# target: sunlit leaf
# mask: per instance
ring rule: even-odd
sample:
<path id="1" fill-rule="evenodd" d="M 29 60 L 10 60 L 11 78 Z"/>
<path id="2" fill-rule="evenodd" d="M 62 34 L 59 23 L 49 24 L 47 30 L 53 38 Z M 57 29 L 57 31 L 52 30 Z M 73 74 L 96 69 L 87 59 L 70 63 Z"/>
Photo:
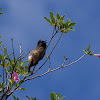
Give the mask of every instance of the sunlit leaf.
<path id="1" fill-rule="evenodd" d="M 87 50 L 88 52 L 90 48 L 90 44 L 89 46 L 88 44 Z"/>
<path id="2" fill-rule="evenodd" d="M 0 43 L 0 47 L 2 43 L 2 42 L 1 40 Z"/>
<path id="3" fill-rule="evenodd" d="M 3 10 L 1 7 L 0 10 Z"/>
<path id="4" fill-rule="evenodd" d="M 44 19 L 46 19 L 51 25 L 51 22 L 48 18 L 44 17 Z"/>
<path id="5" fill-rule="evenodd" d="M 6 55 L 7 51 L 7 48 L 6 47 L 4 49 Z"/>
<path id="6" fill-rule="evenodd" d="M 19 100 L 19 98 L 16 99 Z"/>
<path id="7" fill-rule="evenodd" d="M 56 16 L 59 21 L 60 17 L 58 13 L 57 12 Z"/>
<path id="8" fill-rule="evenodd" d="M 51 19 L 54 17 L 53 12 L 50 12 L 50 15 Z"/>
<path id="9" fill-rule="evenodd" d="M 29 96 L 25 96 L 29 99 L 30 99 Z"/>
<path id="10" fill-rule="evenodd" d="M 61 94 L 60 92 L 57 96 L 57 99 Z"/>
<path id="11" fill-rule="evenodd" d="M 0 95 L 3 91 L 3 90 L 2 88 L 0 91 Z"/>
<path id="12" fill-rule="evenodd" d="M 72 27 L 73 26 L 77 24 L 75 23 L 70 23 L 68 27 Z"/>
<path id="13" fill-rule="evenodd" d="M 64 14 L 61 18 L 60 16 L 60 20 L 63 20 L 65 16 Z"/>
<path id="14" fill-rule="evenodd" d="M 51 97 L 51 100 L 56 100 L 54 98 L 54 94 L 52 93 L 50 93 Z"/>
<path id="15" fill-rule="evenodd" d="M 61 96 L 59 100 L 61 100 L 65 97 L 67 96 L 63 96 L 62 98 Z"/>
<path id="16" fill-rule="evenodd" d="M 14 80 L 12 79 L 7 79 L 11 84 L 14 83 Z"/>
<path id="17" fill-rule="evenodd" d="M 19 87 L 18 89 L 21 90 L 26 90 L 28 89 Z"/>
<path id="18" fill-rule="evenodd" d="M 0 88 L 3 88 L 5 84 L 5 82 L 4 82 L 0 84 Z"/>
<path id="19" fill-rule="evenodd" d="M 23 61 L 22 65 L 25 64 L 31 60 L 28 60 L 24 62 Z"/>
<path id="20" fill-rule="evenodd" d="M 14 99 L 15 100 L 17 100 L 15 96 L 13 95 L 12 95 Z"/>

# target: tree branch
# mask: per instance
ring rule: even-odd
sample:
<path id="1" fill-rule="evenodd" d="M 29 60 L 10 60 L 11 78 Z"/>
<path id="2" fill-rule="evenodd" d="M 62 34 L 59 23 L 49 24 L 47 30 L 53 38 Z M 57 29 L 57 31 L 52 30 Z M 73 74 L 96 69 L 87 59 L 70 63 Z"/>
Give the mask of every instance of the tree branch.
<path id="1" fill-rule="evenodd" d="M 62 64 L 61 66 L 55 69 L 52 70 L 48 70 L 48 71 L 40 75 L 37 75 L 37 76 L 31 78 L 26 79 L 24 81 L 31 80 L 31 79 L 34 79 L 38 77 L 40 77 L 43 76 L 51 72 L 57 71 L 56 70 L 60 69 L 65 67 L 67 67 L 79 61 L 80 60 L 87 54 L 85 54 L 75 61 L 69 64 L 64 65 Z M 65 60 L 64 63 L 65 63 Z M 63 66 L 62 65 L 63 65 Z"/>

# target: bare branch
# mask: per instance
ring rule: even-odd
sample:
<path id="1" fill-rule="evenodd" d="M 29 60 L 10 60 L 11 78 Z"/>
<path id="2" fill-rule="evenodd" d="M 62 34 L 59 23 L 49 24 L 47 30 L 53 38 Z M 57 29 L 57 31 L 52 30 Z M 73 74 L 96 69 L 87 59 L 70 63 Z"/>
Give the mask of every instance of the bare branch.
<path id="1" fill-rule="evenodd" d="M 25 58 L 29 53 L 29 51 L 26 55 L 18 59 L 18 61 L 21 59 Z"/>
<path id="2" fill-rule="evenodd" d="M 15 58 L 14 48 L 13 43 L 13 38 L 11 38 L 12 46 L 13 52 L 14 60 Z"/>
<path id="3" fill-rule="evenodd" d="M 47 49 L 50 44 L 52 40 L 58 32 L 58 31 L 57 29 L 54 35 L 54 31 L 53 29 L 53 34 L 46 48 Z"/>
<path id="4" fill-rule="evenodd" d="M 35 77 L 30 78 L 23 80 L 25 81 L 37 78 L 38 77 L 44 76 L 45 75 L 51 72 L 53 72 L 57 70 L 62 68 L 67 67 L 77 62 L 83 58 L 86 54 L 84 54 L 84 55 L 80 57 L 80 58 L 73 62 L 67 65 L 68 64 L 64 65 L 62 64 L 61 66 L 57 68 L 52 70 L 48 70 L 48 71 L 40 75 L 35 76 Z M 64 61 L 65 63 L 65 60 Z M 62 67 L 62 65 L 63 65 L 63 66 Z"/>
<path id="5" fill-rule="evenodd" d="M 27 52 L 29 48 L 27 49 L 20 55 L 19 56 L 17 59 L 17 60 L 22 59 L 24 58 L 22 56 Z M 28 52 L 28 54 L 29 54 L 29 53 Z M 21 57 L 22 57 L 22 58 L 21 59 Z"/>
<path id="6" fill-rule="evenodd" d="M 21 43 L 19 44 L 20 50 L 20 57 L 22 52 L 21 49 Z"/>

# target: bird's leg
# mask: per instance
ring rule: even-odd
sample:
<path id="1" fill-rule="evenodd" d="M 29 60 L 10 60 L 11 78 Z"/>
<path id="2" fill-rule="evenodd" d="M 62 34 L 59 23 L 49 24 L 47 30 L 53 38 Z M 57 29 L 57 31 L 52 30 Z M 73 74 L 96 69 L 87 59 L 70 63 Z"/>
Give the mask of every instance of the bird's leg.
<path id="1" fill-rule="evenodd" d="M 34 72 L 36 66 L 34 66 L 33 71 Z"/>

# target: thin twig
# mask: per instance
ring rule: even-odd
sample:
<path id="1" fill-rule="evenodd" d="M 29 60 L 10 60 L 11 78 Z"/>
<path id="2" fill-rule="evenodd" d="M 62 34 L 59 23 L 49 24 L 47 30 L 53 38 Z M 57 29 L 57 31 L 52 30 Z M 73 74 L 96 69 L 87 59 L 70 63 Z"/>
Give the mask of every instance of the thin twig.
<path id="1" fill-rule="evenodd" d="M 4 60 L 3 62 L 3 84 L 4 82 Z M 4 93 L 4 87 L 3 89 L 3 95 Z"/>
<path id="2" fill-rule="evenodd" d="M 11 38 L 12 44 L 13 54 L 15 60 L 15 58 L 14 48 L 13 43 L 13 38 Z"/>
<path id="3" fill-rule="evenodd" d="M 58 31 L 57 29 L 54 35 L 53 34 L 46 48 L 47 49 L 50 44 L 52 40 L 58 32 Z"/>
<path id="4" fill-rule="evenodd" d="M 19 56 L 17 59 L 18 60 L 19 59 L 23 59 L 21 57 L 27 52 L 29 48 L 27 49 L 20 55 Z"/>
<path id="5" fill-rule="evenodd" d="M 21 49 L 21 43 L 19 44 L 20 50 L 20 57 L 22 52 Z"/>
<path id="6" fill-rule="evenodd" d="M 17 60 L 18 61 L 21 59 L 25 58 L 29 53 L 29 52 L 24 56 L 22 57 Z"/>

